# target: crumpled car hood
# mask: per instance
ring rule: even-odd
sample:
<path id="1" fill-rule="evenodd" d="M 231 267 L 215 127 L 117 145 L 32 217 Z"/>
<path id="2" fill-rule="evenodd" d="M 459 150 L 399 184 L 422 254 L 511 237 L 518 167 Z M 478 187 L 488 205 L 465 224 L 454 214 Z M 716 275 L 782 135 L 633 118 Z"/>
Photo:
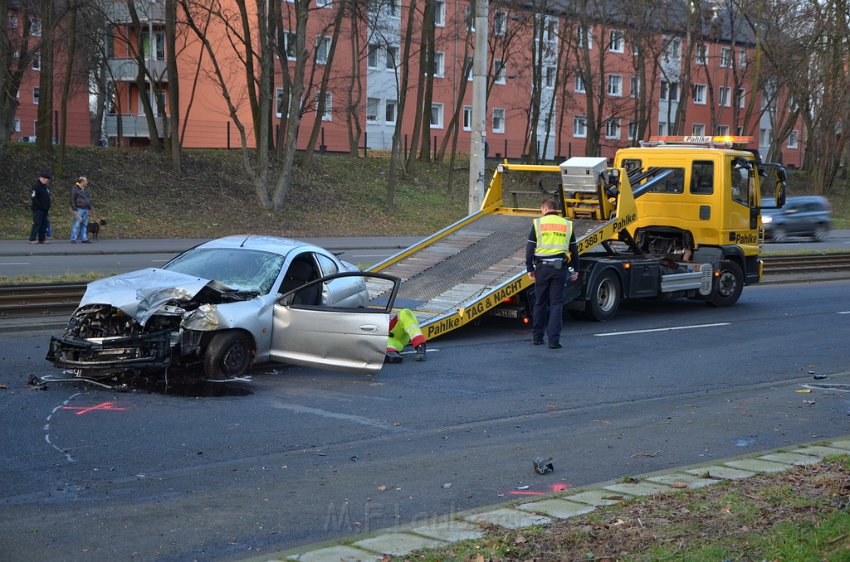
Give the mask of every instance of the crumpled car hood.
<path id="1" fill-rule="evenodd" d="M 216 281 L 201 278 L 157 268 L 148 268 L 90 282 L 79 305 L 104 304 L 120 309 L 144 326 L 148 319 L 169 303 L 190 301 L 206 287 L 218 294 L 232 293 L 234 290 Z"/>

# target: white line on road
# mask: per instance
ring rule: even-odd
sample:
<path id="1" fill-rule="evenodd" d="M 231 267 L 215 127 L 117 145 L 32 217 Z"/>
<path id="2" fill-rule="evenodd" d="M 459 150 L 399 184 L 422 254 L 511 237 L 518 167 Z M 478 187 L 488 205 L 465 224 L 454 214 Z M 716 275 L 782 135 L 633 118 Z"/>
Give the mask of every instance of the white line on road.
<path id="1" fill-rule="evenodd" d="M 838 314 L 850 314 L 850 311 L 839 311 Z"/>
<path id="2" fill-rule="evenodd" d="M 334 412 L 294 404 L 278 403 L 274 403 L 273 407 L 292 411 L 298 413 L 306 413 L 341 420 L 352 421 L 359 424 L 385 429 L 399 431 L 401 428 L 388 423 L 359 416 Z"/>
<path id="3" fill-rule="evenodd" d="M 30 265 L 30 262 L 2 262 L 2 265 Z"/>
<path id="4" fill-rule="evenodd" d="M 170 261 L 169 259 L 153 259 L 152 262 L 157 263 L 162 263 Z"/>
<path id="5" fill-rule="evenodd" d="M 646 333 L 680 330 L 703 328 L 726 326 L 731 323 L 715 323 L 713 324 L 696 325 L 686 326 L 680 326 L 660 328 L 640 330 L 607 333 L 593 334 L 596 336 L 600 337 Z"/>

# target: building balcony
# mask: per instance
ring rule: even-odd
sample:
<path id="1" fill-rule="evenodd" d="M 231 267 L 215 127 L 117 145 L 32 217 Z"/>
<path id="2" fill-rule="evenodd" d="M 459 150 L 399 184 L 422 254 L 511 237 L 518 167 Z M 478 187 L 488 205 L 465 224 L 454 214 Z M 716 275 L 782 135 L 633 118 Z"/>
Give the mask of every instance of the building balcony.
<path id="1" fill-rule="evenodd" d="M 147 23 L 149 20 L 155 22 L 165 22 L 165 11 L 164 0 L 149 0 L 142 2 L 136 2 L 136 10 L 140 22 Z M 116 25 L 127 24 L 131 24 L 132 21 L 126 1 L 111 2 L 107 7 L 107 18 L 110 23 Z"/>
<path id="2" fill-rule="evenodd" d="M 122 128 L 122 136 L 126 138 L 150 138 L 150 132 L 148 128 L 146 117 L 144 115 L 124 114 L 107 114 L 105 118 L 103 134 L 108 138 L 113 138 L 118 136 L 118 124 L 120 119 Z M 157 116 L 155 119 L 158 137 L 163 138 L 166 116 Z"/>
<path id="3" fill-rule="evenodd" d="M 134 59 L 109 59 L 108 63 L 111 75 L 111 79 L 116 82 L 135 82 L 138 70 L 138 62 Z M 166 67 L 166 62 L 163 60 L 147 60 L 146 65 L 155 78 L 155 82 L 167 83 L 168 79 Z"/>

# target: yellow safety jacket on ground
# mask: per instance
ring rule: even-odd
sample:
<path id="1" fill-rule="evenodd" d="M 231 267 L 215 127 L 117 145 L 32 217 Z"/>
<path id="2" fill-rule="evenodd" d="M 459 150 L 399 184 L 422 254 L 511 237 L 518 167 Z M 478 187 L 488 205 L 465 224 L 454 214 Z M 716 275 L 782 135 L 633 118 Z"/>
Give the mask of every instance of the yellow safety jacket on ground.
<path id="1" fill-rule="evenodd" d="M 556 256 L 565 255 L 569 260 L 569 242 L 572 236 L 572 222 L 555 214 L 548 214 L 540 218 L 534 220 L 534 224 L 536 239 L 535 257 L 543 259 L 552 258 Z"/>

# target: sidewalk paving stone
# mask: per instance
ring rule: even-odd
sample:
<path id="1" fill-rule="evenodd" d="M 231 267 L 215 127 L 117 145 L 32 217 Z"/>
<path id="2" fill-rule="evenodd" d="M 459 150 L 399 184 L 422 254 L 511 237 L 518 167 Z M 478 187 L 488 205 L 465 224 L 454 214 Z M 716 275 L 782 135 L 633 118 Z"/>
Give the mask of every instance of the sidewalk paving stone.
<path id="1" fill-rule="evenodd" d="M 563 500 L 574 501 L 588 504 L 597 507 L 612 505 L 634 496 L 627 494 L 615 494 L 608 490 L 598 489 L 592 489 L 580 493 L 563 496 Z"/>
<path id="2" fill-rule="evenodd" d="M 365 539 L 358 541 L 352 544 L 355 546 L 387 555 L 400 556 L 406 555 L 416 550 L 427 548 L 446 546 L 447 542 L 408 533 L 397 533 L 388 533 Z"/>
<path id="3" fill-rule="evenodd" d="M 796 453 L 781 452 L 758 457 L 764 460 L 801 466 L 815 464 L 821 461 L 815 456 Z"/>
<path id="4" fill-rule="evenodd" d="M 592 512 L 597 508 L 591 505 L 571 502 L 564 499 L 548 499 L 519 505 L 519 509 L 536 513 L 542 513 L 548 516 L 560 519 L 564 519 Z"/>
<path id="5" fill-rule="evenodd" d="M 448 521 L 441 521 L 435 524 L 430 524 L 414 528 L 411 532 L 444 541 L 449 542 L 456 542 L 464 540 L 478 539 L 484 536 L 485 532 L 478 526 L 468 522 L 459 520 L 452 520 Z"/>
<path id="6" fill-rule="evenodd" d="M 365 551 L 347 546 L 333 546 L 290 556 L 285 560 L 296 560 L 300 562 L 379 562 L 383 559 L 382 555 Z M 269 558 L 270 561 L 278 559 Z"/>
<path id="7" fill-rule="evenodd" d="M 683 484 L 686 488 L 697 489 L 720 482 L 720 480 L 700 477 L 692 474 L 680 473 L 673 473 L 671 474 L 666 474 L 649 477 L 646 480 L 656 483 L 666 485 L 675 488 L 681 488 Z"/>
<path id="8" fill-rule="evenodd" d="M 744 459 L 725 462 L 724 465 L 734 468 L 749 471 L 761 473 L 773 473 L 785 471 L 790 468 L 790 465 L 782 463 L 768 461 L 754 458 L 755 459 Z"/>
<path id="9" fill-rule="evenodd" d="M 845 449 L 849 451 L 850 451 L 850 440 L 837 440 L 839 441 L 834 441 L 829 444 L 829 446 L 837 448 Z"/>
<path id="10" fill-rule="evenodd" d="M 839 448 L 819 445 L 812 445 L 814 446 L 801 447 L 790 452 L 795 453 L 804 454 L 817 457 L 820 460 L 830 455 L 835 455 L 848 454 L 847 450 Z"/>
<path id="11" fill-rule="evenodd" d="M 659 493 L 668 493 L 675 490 L 669 486 L 648 482 L 626 482 L 605 486 L 604 488 L 611 491 L 629 494 L 633 496 L 647 496 Z"/>
<path id="12" fill-rule="evenodd" d="M 519 510 L 508 508 L 502 508 L 491 511 L 474 514 L 466 517 L 465 519 L 472 522 L 493 524 L 510 529 L 516 529 L 534 525 L 549 524 L 553 521 L 547 517 L 537 515 L 533 515 Z"/>
<path id="13" fill-rule="evenodd" d="M 694 469 L 686 470 L 687 473 L 703 477 L 707 475 L 712 478 L 727 480 L 736 480 L 748 478 L 754 476 L 756 473 L 750 471 L 742 470 L 726 466 L 713 465 L 711 466 L 698 468 Z"/>

